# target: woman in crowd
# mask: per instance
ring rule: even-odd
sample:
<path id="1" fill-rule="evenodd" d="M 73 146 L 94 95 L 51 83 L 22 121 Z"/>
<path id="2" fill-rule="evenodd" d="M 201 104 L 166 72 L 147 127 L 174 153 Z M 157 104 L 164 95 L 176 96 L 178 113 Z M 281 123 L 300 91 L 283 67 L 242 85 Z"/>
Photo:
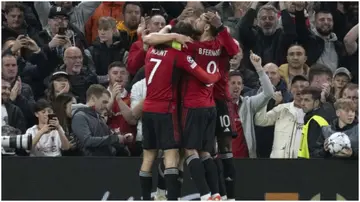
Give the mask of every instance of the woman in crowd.
<path id="1" fill-rule="evenodd" d="M 74 97 L 74 96 L 68 93 L 63 93 L 58 95 L 55 99 L 52 104 L 55 112 L 58 118 L 60 126 L 62 127 L 64 131 L 66 136 L 70 142 L 70 149 L 66 151 L 63 151 L 63 155 L 66 156 L 80 156 L 81 154 L 79 149 L 77 145 L 78 145 L 77 139 L 75 137 L 72 132 L 71 126 L 72 110 L 72 105 L 77 103 Z"/>
<path id="2" fill-rule="evenodd" d="M 67 73 L 62 71 L 58 71 L 58 72 L 53 73 L 51 77 L 50 78 L 49 84 L 45 94 L 46 94 L 46 99 L 51 103 L 53 103 L 58 95 L 71 92 L 70 90 L 71 86 L 68 78 L 68 74 Z M 76 103 L 76 100 L 77 99 L 73 98 L 75 101 Z"/>
<path id="3" fill-rule="evenodd" d="M 43 99 L 36 102 L 34 111 L 36 116 L 38 120 L 38 124 L 28 129 L 25 133 L 32 136 L 32 148 L 30 152 L 30 156 L 43 156 L 52 157 L 61 156 L 61 150 L 67 150 L 70 148 L 70 144 L 67 138 L 63 129 L 59 123 L 58 119 L 54 113 L 52 108 L 49 102 Z"/>

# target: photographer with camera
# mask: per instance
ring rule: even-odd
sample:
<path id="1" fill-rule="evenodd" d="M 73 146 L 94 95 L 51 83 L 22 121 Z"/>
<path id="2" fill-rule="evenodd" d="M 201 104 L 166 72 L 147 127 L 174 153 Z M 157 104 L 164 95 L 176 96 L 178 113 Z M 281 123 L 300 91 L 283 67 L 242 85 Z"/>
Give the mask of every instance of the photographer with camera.
<path id="1" fill-rule="evenodd" d="M 63 129 L 60 125 L 58 119 L 54 113 L 50 103 L 42 99 L 36 102 L 34 112 L 35 110 L 35 115 L 38 119 L 38 125 L 35 125 L 27 130 L 26 134 L 32 136 L 32 148 L 30 151 L 30 156 L 47 156 L 52 157 L 61 156 L 61 150 L 67 150 L 70 148 L 70 144 L 67 138 Z"/>

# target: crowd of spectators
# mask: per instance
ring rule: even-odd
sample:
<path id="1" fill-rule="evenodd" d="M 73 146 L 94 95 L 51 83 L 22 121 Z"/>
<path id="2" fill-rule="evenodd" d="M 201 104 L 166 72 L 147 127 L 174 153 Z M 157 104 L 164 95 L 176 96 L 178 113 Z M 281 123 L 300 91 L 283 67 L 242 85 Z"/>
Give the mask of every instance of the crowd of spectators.
<path id="1" fill-rule="evenodd" d="M 143 100 L 146 96 L 146 86 L 144 68 L 146 53 L 149 45 L 144 36 L 161 31 L 167 24 L 183 20 L 196 19 L 209 7 L 217 11 L 231 35 L 239 44 L 241 51 L 230 60 L 229 89 L 236 107 L 237 138 L 232 140 L 232 149 L 235 158 L 297 158 L 301 143 L 303 125 L 308 127 L 308 145 L 311 158 L 325 158 L 331 156 L 325 143 L 327 138 L 336 131 L 345 132 L 349 137 L 353 147 L 346 151 L 341 157 L 358 157 L 358 2 L 169 2 L 53 2 L 38 1 L 34 2 L 2 2 L 2 136 L 26 134 L 32 137 L 32 149 L 28 151 L 16 150 L 16 155 L 45 156 L 142 156 L 142 137 L 141 116 Z M 250 61 L 250 51 L 261 57 L 263 69 L 259 70 Z M 314 115 L 322 116 L 329 124 L 322 128 L 312 119 Z"/>

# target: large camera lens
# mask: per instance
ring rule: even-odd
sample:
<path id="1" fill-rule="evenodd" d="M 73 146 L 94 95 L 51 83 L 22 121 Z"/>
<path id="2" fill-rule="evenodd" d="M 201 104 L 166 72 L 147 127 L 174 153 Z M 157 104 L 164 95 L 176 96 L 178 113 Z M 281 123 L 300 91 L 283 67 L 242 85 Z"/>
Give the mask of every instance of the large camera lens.
<path id="1" fill-rule="evenodd" d="M 15 136 L 2 136 L 2 141 L 1 143 L 3 148 L 4 146 L 5 150 L 7 148 L 18 149 L 31 150 L 32 146 L 32 136 L 30 135 L 17 135 Z"/>

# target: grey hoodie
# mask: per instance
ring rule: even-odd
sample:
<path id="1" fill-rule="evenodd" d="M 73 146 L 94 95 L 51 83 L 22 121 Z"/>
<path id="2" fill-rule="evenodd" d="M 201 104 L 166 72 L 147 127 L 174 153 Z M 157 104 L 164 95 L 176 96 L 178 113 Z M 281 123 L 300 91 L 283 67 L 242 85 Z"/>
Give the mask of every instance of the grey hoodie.
<path id="1" fill-rule="evenodd" d="M 263 91 L 253 96 L 249 97 L 247 96 L 242 98 L 242 103 L 238 113 L 242 124 L 244 136 L 246 141 L 250 158 L 256 158 L 257 156 L 256 142 L 255 131 L 255 127 L 254 117 L 257 112 L 265 106 L 266 106 L 268 102 L 272 97 L 274 93 L 273 85 L 268 77 L 263 70 L 258 72 L 259 78 Z"/>
<path id="2" fill-rule="evenodd" d="M 339 58 L 335 48 L 335 43 L 337 40 L 338 39 L 335 33 L 332 33 L 326 38 L 320 35 L 316 29 L 316 28 L 313 27 L 311 30 L 316 36 L 318 36 L 324 40 L 324 50 L 323 52 L 317 61 L 317 63 L 322 64 L 326 66 L 332 70 L 332 72 L 336 72 L 334 71 L 338 68 L 339 62 Z"/>
<path id="3" fill-rule="evenodd" d="M 84 156 L 112 156 L 116 155 L 116 152 L 121 150 L 124 146 L 121 144 L 119 139 L 117 135 L 110 135 L 112 134 L 109 128 L 97 112 L 93 109 L 85 105 L 72 105 L 73 109 L 72 110 L 73 117 L 72 118 L 72 130 L 74 134 L 78 139 L 80 144 L 79 147 L 83 152 Z"/>

